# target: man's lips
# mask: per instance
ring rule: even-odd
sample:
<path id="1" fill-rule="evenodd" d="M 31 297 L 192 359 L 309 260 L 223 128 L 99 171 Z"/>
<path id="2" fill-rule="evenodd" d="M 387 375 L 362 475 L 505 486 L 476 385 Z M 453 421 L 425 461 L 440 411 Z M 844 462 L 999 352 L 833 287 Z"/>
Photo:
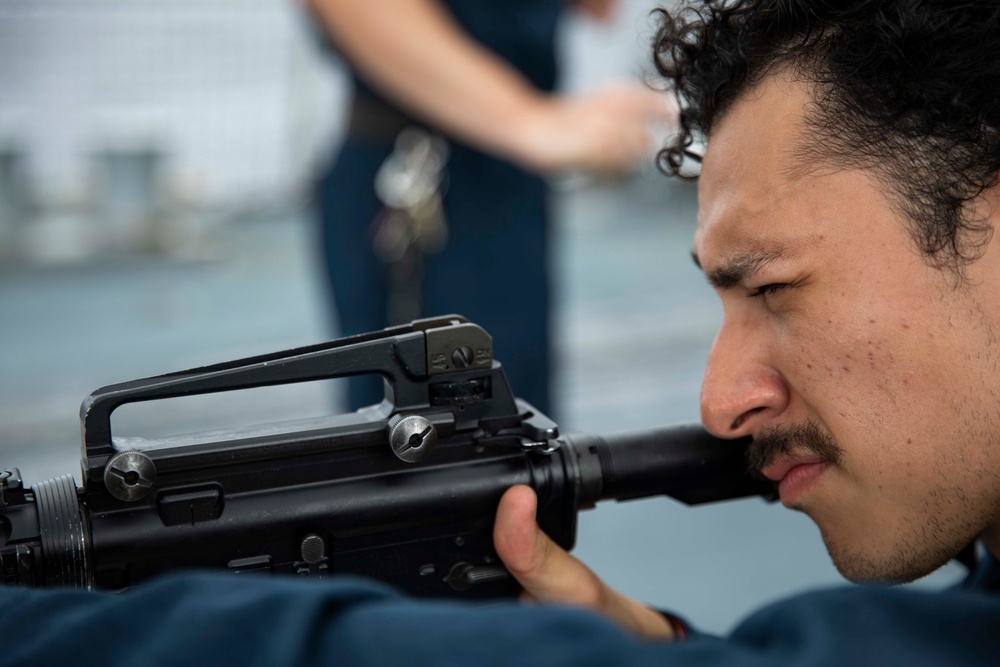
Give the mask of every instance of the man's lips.
<path id="1" fill-rule="evenodd" d="M 761 471 L 764 476 L 778 483 L 778 491 L 782 504 L 790 506 L 803 495 L 814 482 L 833 464 L 817 455 L 801 455 L 799 456 L 785 456 L 779 457 L 771 462 Z"/>
<path id="2" fill-rule="evenodd" d="M 761 474 L 773 481 L 779 483 L 795 468 L 802 465 L 807 465 L 827 462 L 820 457 L 813 455 L 800 455 L 798 456 L 781 456 L 776 458 L 770 462 L 761 470 Z"/>

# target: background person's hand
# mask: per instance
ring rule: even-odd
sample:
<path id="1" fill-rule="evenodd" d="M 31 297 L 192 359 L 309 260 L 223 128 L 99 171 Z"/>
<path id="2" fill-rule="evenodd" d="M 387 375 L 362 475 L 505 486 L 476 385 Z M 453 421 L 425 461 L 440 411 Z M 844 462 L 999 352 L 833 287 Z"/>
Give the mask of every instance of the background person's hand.
<path id="1" fill-rule="evenodd" d="M 613 84 L 586 94 L 554 94 L 538 89 L 524 74 L 469 36 L 442 3 L 436 0 L 306 0 L 355 72 L 383 96 L 449 137 L 515 163 L 528 170 L 548 174 L 570 171 L 590 172 L 600 175 L 621 175 L 652 159 L 655 137 L 676 126 L 677 112 L 671 95 L 651 90 L 635 81 Z M 581 9 L 591 16 L 608 18 L 614 12 L 614 0 L 581 0 Z"/>
<path id="2" fill-rule="evenodd" d="M 569 6 L 595 21 L 600 22 L 608 22 L 613 18 L 619 7 L 619 0 L 571 0 Z"/>
<path id="3" fill-rule="evenodd" d="M 544 603 L 554 603 L 587 607 L 607 617 L 634 634 L 645 638 L 667 640 L 675 638 L 673 629 L 662 615 L 646 606 L 613 590 L 602 581 L 585 565 L 556 544 L 540 529 L 535 520 L 537 498 L 530 487 L 519 485 L 508 490 L 500 500 L 494 530 L 494 543 L 498 554 L 508 569 L 524 588 L 525 598 Z"/>
<path id="4" fill-rule="evenodd" d="M 581 170 L 610 175 L 626 173 L 645 161 L 650 161 L 655 151 L 654 137 L 675 130 L 677 123 L 677 110 L 672 96 L 652 90 L 638 83 L 616 83 L 585 94 L 540 96 L 515 122 L 514 153 L 525 167 L 534 171 L 550 173 L 571 170 Z"/>

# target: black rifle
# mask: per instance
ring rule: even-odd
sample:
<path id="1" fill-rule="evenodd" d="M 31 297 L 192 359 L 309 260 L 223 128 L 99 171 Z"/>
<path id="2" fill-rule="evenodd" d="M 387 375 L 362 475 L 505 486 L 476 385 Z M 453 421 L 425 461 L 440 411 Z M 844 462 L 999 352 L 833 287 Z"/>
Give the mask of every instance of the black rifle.
<path id="1" fill-rule="evenodd" d="M 577 512 L 607 498 L 621 500 L 665 494 L 690 504 L 772 493 L 774 487 L 749 478 L 742 458 L 746 442 L 717 440 L 696 425 L 600 437 L 577 434 L 560 436 L 557 425 L 512 394 L 500 364 L 493 360 L 491 336 L 459 316 L 448 316 L 296 349 L 109 386 L 94 391 L 82 404 L 82 488 L 69 474 L 25 487 L 16 468 L 0 473 L 0 559 L 6 584 L 120 589 L 178 568 L 215 568 L 238 573 L 265 571 L 320 576 L 328 572 L 374 576 L 414 595 L 489 598 L 513 595 L 518 587 L 497 559 L 492 543 L 493 518 L 502 492 L 517 483 L 534 487 L 539 499 L 537 518 L 543 529 L 566 550 L 574 546 Z M 342 377 L 377 373 L 387 380 L 384 402 L 350 414 L 154 440 L 112 438 L 111 412 L 127 403 Z"/>

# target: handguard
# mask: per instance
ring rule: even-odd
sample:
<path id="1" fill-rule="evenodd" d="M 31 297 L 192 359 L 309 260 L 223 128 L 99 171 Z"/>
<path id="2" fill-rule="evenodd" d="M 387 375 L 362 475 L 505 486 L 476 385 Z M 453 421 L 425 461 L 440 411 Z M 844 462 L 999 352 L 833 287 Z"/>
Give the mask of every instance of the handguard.
<path id="1" fill-rule="evenodd" d="M 503 491 L 516 484 L 530 485 L 539 496 L 537 522 L 558 544 L 570 550 L 575 542 L 577 512 L 607 498 L 620 500 L 666 494 L 689 504 L 773 493 L 773 486 L 748 477 L 743 459 L 746 442 L 716 440 L 697 425 L 602 437 L 574 434 L 561 437 L 556 424 L 513 395 L 485 330 L 459 316 L 446 316 L 311 346 L 103 387 L 87 397 L 82 406 L 82 488 L 69 474 L 25 487 L 16 468 L 0 473 L 0 560 L 5 584 L 122 589 L 171 570 L 194 568 L 316 576 L 347 573 L 375 577 L 414 595 L 482 599 L 516 595 L 518 586 L 499 561 L 492 544 L 494 514 Z M 376 373 L 386 380 L 383 402 L 343 415 L 157 439 L 113 437 L 111 413 L 122 404 Z"/>

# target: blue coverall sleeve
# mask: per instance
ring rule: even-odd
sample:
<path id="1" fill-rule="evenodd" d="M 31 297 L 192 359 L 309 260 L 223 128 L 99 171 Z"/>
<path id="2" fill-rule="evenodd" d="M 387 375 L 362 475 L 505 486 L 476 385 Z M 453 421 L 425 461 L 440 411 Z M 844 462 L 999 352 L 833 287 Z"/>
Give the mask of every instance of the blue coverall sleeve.
<path id="1" fill-rule="evenodd" d="M 754 614 L 725 639 L 696 634 L 678 645 L 637 640 L 599 617 L 579 609 L 509 604 L 478 608 L 456 603 L 415 601 L 373 581 L 343 577 L 320 581 L 221 574 L 186 574 L 167 577 L 119 594 L 0 587 L 0 665 L 218 665 L 459 666 L 569 667 L 637 665 L 784 667 L 831 665 L 994 665 L 1000 653 L 1000 597 L 968 589 L 934 593 L 884 588 L 845 588 L 806 594 L 777 603 Z"/>

